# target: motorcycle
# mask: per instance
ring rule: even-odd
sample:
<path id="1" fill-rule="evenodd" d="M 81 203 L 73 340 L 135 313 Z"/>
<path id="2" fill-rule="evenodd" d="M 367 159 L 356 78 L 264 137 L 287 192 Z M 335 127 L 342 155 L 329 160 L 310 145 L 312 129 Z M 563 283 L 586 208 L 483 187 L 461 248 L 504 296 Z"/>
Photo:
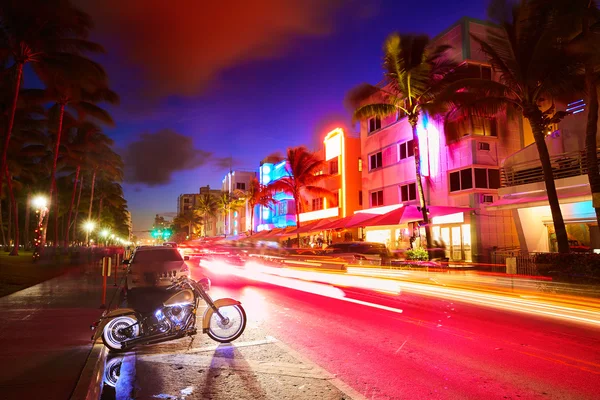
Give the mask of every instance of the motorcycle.
<path id="1" fill-rule="evenodd" d="M 246 324 L 246 313 L 240 302 L 229 298 L 224 298 L 213 301 L 207 292 L 210 288 L 210 280 L 206 277 L 198 281 L 182 276 L 165 290 L 176 290 L 155 312 L 143 313 L 132 308 L 120 308 L 107 313 L 89 328 L 95 331 L 91 339 L 95 341 L 100 335 L 105 346 L 113 352 L 120 352 L 127 351 L 138 345 L 154 344 L 177 339 L 187 336 L 192 336 L 197 333 L 196 322 L 196 314 L 201 299 L 208 305 L 202 317 L 202 332 L 207 334 L 211 339 L 221 343 L 228 343 L 238 338 L 244 331 Z"/>

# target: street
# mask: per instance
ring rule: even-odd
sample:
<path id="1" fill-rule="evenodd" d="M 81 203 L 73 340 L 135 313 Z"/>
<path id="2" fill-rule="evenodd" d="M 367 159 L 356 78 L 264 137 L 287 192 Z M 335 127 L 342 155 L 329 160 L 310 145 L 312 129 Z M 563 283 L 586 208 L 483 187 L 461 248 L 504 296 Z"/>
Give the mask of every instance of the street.
<path id="1" fill-rule="evenodd" d="M 134 379 L 118 381 L 117 388 L 142 399 L 152 397 L 197 399 L 262 398 L 343 398 L 343 389 L 348 387 L 368 399 L 436 398 L 499 398 L 596 398 L 600 385 L 599 329 L 595 326 L 506 311 L 402 291 L 395 295 L 364 289 L 340 288 L 312 283 L 314 289 L 285 287 L 227 275 L 213 275 L 212 298 L 231 297 L 240 300 L 247 312 L 248 324 L 246 331 L 233 345 L 217 345 L 205 335 L 198 335 L 192 343 L 187 339 L 139 348 L 134 355 L 126 356 L 123 369 Z M 311 388 L 295 385 L 294 379 L 306 377 L 312 363 L 322 368 L 320 376 L 311 369 Z M 343 290 L 344 299 L 334 298 L 332 290 Z M 200 268 L 192 271 L 193 278 L 200 276 Z M 304 360 L 295 359 L 286 349 Z"/>

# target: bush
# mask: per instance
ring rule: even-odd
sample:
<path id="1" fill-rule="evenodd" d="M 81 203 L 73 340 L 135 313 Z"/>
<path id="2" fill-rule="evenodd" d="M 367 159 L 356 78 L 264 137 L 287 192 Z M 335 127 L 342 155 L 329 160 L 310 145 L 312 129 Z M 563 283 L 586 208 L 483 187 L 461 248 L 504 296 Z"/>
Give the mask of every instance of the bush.
<path id="1" fill-rule="evenodd" d="M 429 256 L 427 250 L 423 248 L 418 248 L 416 249 L 411 249 L 406 251 L 406 259 L 408 260 L 412 260 L 425 261 L 429 260 Z"/>
<path id="2" fill-rule="evenodd" d="M 534 262 L 538 268 L 538 272 L 542 275 L 550 276 L 554 279 L 558 281 L 576 283 L 591 283 L 596 284 L 600 283 L 600 254 L 588 253 L 571 253 L 567 254 L 555 253 L 538 253 L 533 256 Z"/>

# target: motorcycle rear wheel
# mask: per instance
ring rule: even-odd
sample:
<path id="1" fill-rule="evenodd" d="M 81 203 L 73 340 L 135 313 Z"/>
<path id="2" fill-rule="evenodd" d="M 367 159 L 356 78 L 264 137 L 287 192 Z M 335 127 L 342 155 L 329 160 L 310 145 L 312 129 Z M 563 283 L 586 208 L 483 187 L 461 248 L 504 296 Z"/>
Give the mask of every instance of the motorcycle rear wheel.
<path id="1" fill-rule="evenodd" d="M 246 315 L 245 311 L 241 305 L 237 304 L 237 305 L 220 306 L 218 310 L 222 315 L 229 320 L 227 324 L 223 324 L 221 319 L 214 311 L 210 316 L 209 326 L 207 334 L 210 338 L 221 343 L 229 343 L 241 336 L 245 329 L 246 323 Z"/>
<path id="2" fill-rule="evenodd" d="M 119 352 L 123 351 L 121 343 L 125 341 L 139 336 L 139 325 L 135 325 L 133 328 L 133 336 L 127 336 L 119 332 L 120 329 L 128 327 L 137 323 L 136 319 L 130 316 L 118 316 L 109 321 L 104 327 L 102 334 L 102 340 L 105 346 L 113 352 Z"/>

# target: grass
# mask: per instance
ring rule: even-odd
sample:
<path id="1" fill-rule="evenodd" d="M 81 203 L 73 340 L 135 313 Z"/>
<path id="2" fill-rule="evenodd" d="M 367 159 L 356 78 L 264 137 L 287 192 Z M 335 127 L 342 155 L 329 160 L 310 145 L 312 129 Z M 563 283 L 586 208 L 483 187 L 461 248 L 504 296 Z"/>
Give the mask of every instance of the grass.
<path id="1" fill-rule="evenodd" d="M 34 263 L 32 257 L 32 252 L 20 251 L 19 256 L 9 256 L 7 252 L 0 251 L 0 298 L 7 295 L 53 278 L 66 272 L 74 266 L 67 263 L 39 263 L 41 262 Z"/>

